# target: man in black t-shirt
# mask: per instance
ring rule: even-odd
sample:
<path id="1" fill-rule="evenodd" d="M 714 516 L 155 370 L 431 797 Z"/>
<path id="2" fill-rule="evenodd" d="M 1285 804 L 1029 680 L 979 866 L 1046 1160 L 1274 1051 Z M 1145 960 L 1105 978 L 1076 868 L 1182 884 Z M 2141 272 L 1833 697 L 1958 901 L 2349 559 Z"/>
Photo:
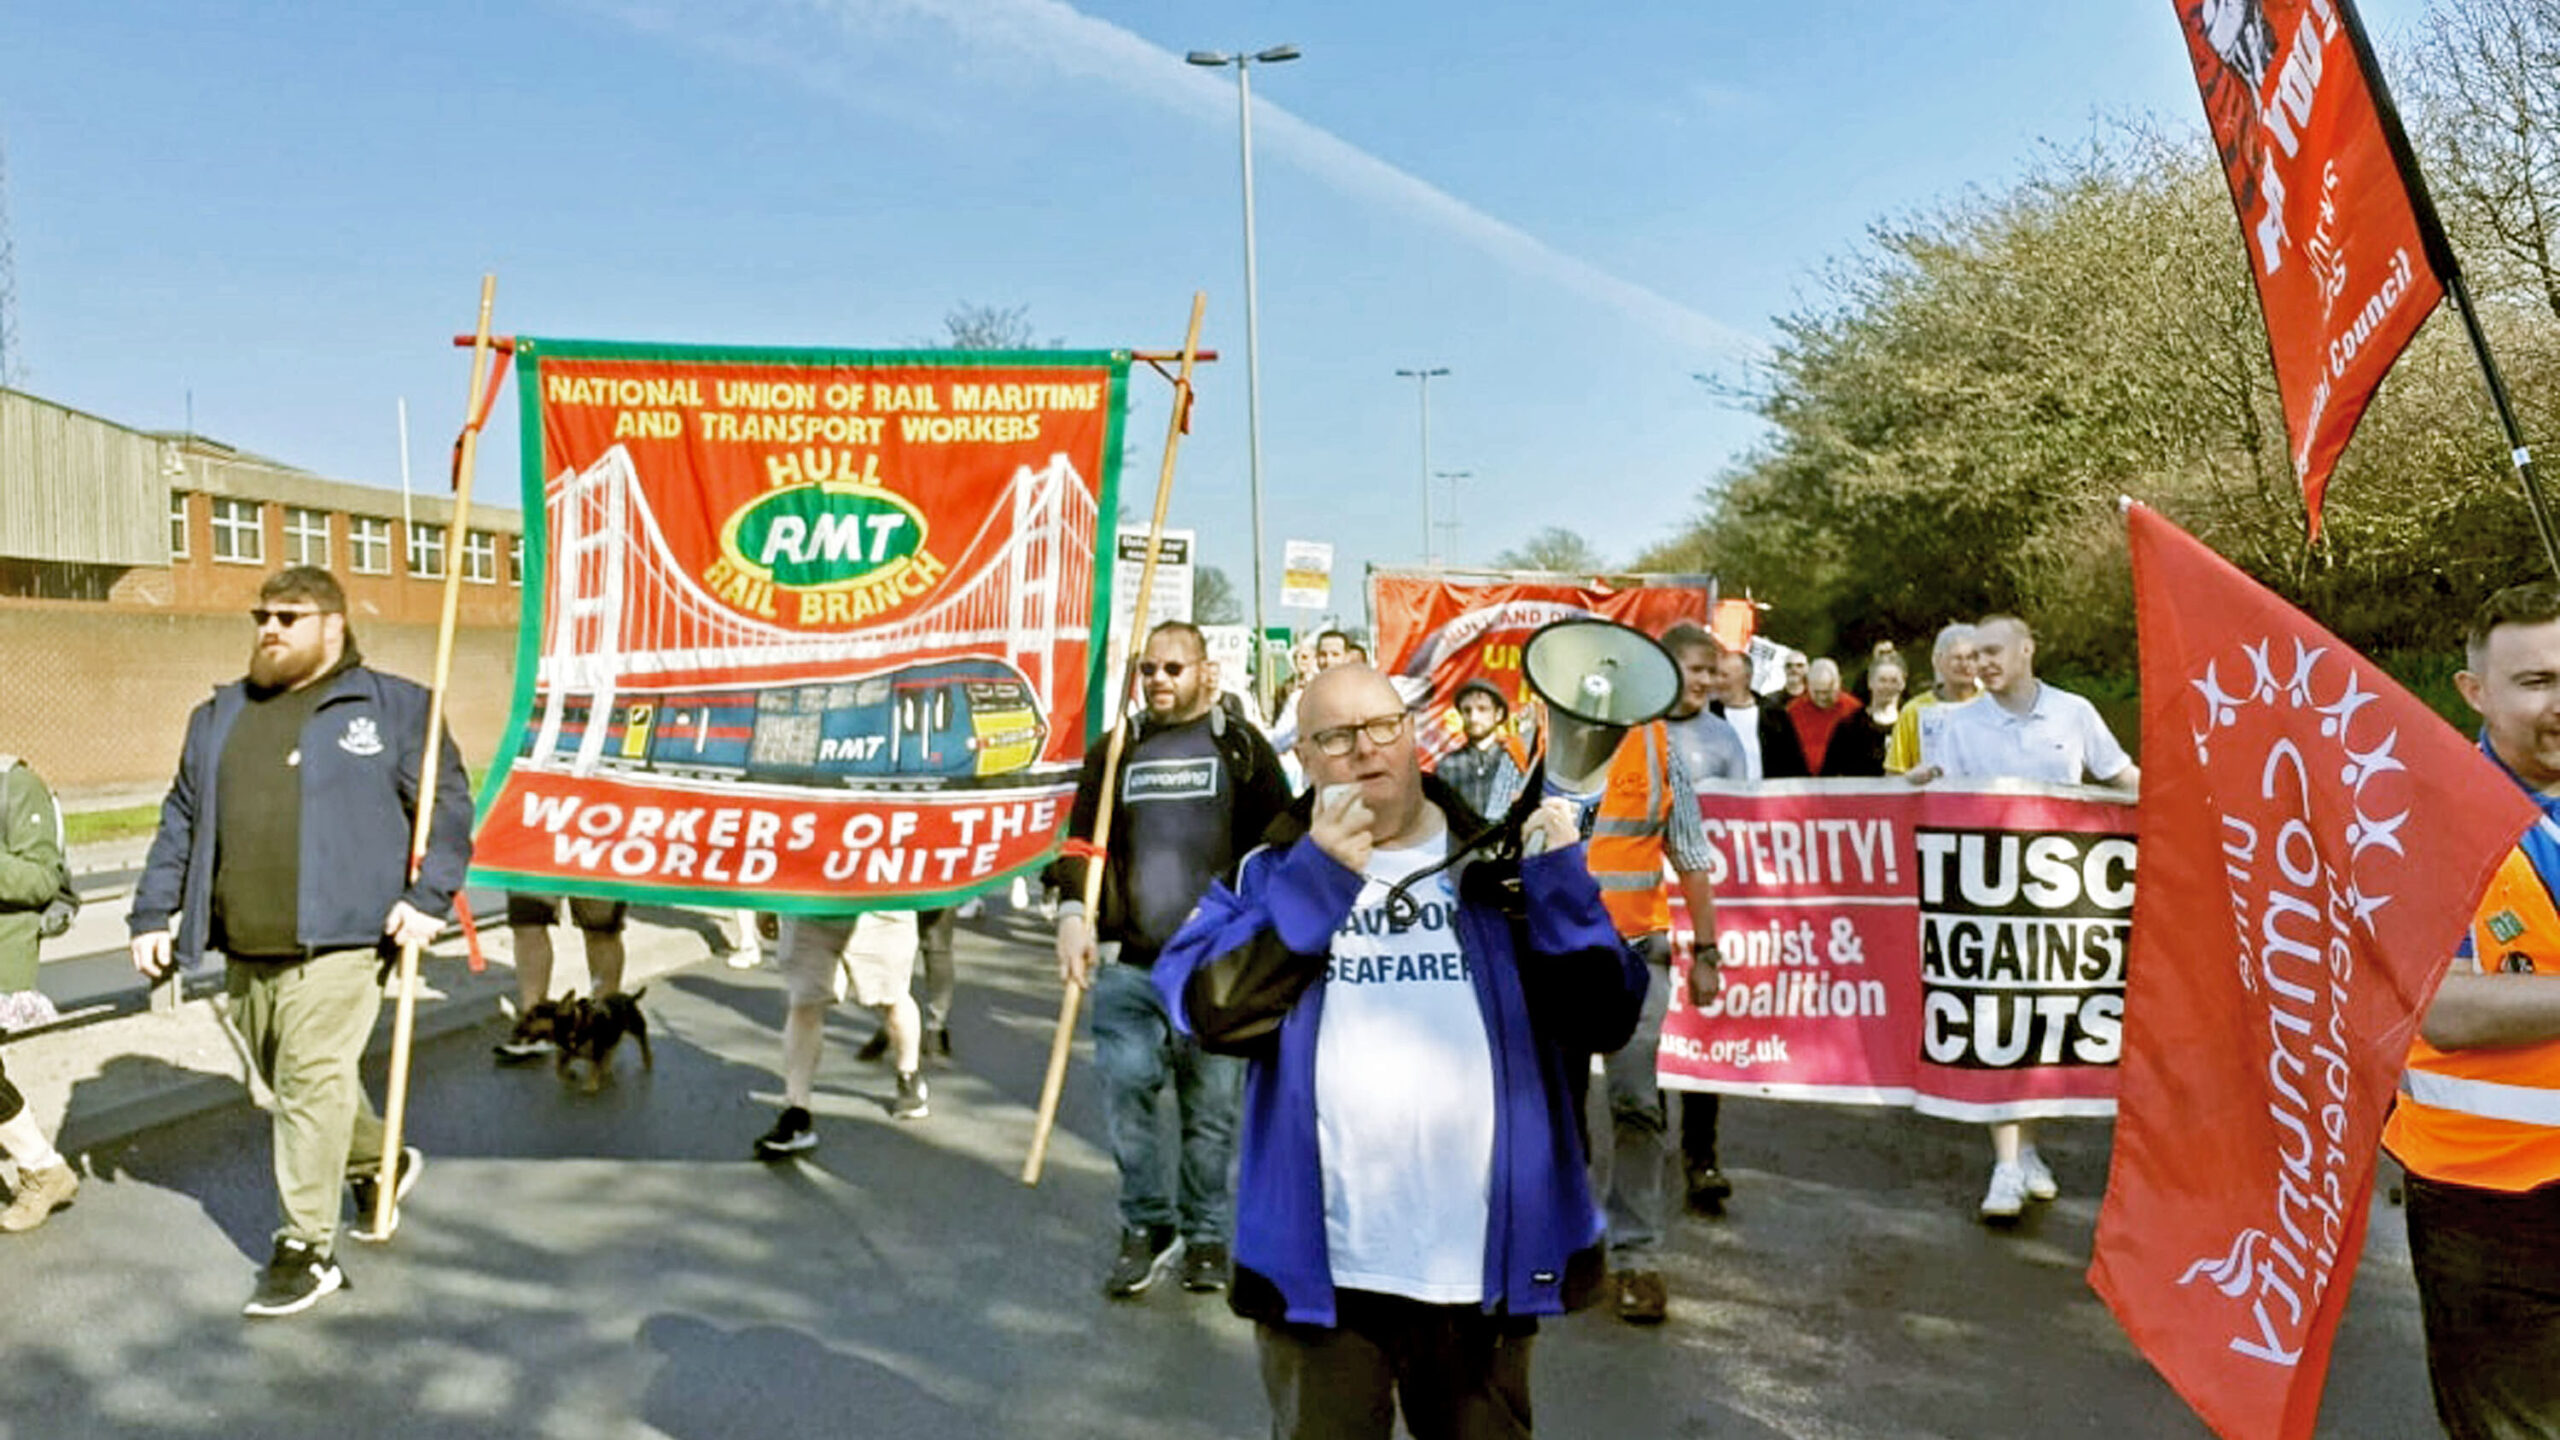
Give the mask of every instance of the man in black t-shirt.
<path id="1" fill-rule="evenodd" d="M 386 1136 L 358 1073 L 383 997 L 380 970 L 387 958 L 435 939 L 467 876 L 473 806 L 460 756 L 448 733 L 429 734 L 434 699 L 426 688 L 362 665 L 340 585 L 325 569 L 292 566 L 268 578 L 249 614 L 256 631 L 246 678 L 221 688 L 191 715 L 177 773 L 128 913 L 133 964 L 152 981 L 222 951 L 230 1013 L 275 1101 L 270 1122 L 282 1216 L 272 1258 L 243 1313 L 266 1318 L 299 1313 L 347 1284 L 333 1253 L 344 1187 L 372 1226 Z M 391 1175 L 395 1203 L 415 1181 L 424 1158 L 405 1146 Z M 418 807 L 432 811 L 424 853 L 411 866 Z M 434 792 L 421 796 L 428 745 L 438 746 Z M 383 1241 L 389 1233 L 366 1228 L 355 1237 Z"/>
<path id="2" fill-rule="evenodd" d="M 1100 846 L 1095 841 L 1108 745 L 1097 744 L 1086 759 L 1056 876 L 1064 895 L 1056 937 L 1062 980 L 1093 989 L 1093 1035 L 1120 1187 L 1121 1242 L 1104 1291 L 1117 1299 L 1141 1294 L 1181 1260 L 1185 1288 L 1212 1292 L 1224 1286 L 1232 1216 L 1231 1169 L 1243 1073 L 1240 1060 L 1208 1054 L 1175 1031 L 1148 969 L 1213 881 L 1225 878 L 1290 799 L 1276 756 L 1253 727 L 1235 722 L 1216 704 L 1204 639 L 1193 625 L 1173 620 L 1150 633 L 1138 670 L 1145 709 L 1123 747 L 1110 827 Z M 1180 1154 L 1164 1155 L 1157 1136 L 1161 1105 L 1169 1083 L 1179 1108 Z M 1083 902 L 1087 869 L 1098 860 L 1103 866 L 1098 916 L 1088 916 Z M 1116 956 L 1097 965 L 1101 944 L 1114 945 Z"/>

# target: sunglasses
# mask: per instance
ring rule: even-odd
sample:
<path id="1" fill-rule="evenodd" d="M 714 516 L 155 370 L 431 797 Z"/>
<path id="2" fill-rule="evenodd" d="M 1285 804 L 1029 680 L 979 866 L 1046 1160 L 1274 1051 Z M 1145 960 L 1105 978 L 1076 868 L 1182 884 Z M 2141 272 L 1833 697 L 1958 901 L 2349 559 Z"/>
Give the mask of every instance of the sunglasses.
<path id="1" fill-rule="evenodd" d="M 1150 660 L 1140 662 L 1138 668 L 1142 677 L 1151 678 L 1161 673 L 1169 678 L 1179 678 L 1188 667 L 1186 662 L 1158 662 Z"/>
<path id="2" fill-rule="evenodd" d="M 1374 747 L 1383 747 L 1392 743 L 1404 732 L 1407 716 L 1402 713 L 1375 717 L 1353 724 L 1314 732 L 1310 738 L 1319 751 L 1326 756 L 1341 757 L 1354 753 L 1358 736 L 1365 735 Z"/>
<path id="3" fill-rule="evenodd" d="M 277 609 L 262 607 L 249 609 L 248 614 L 255 627 L 262 629 L 271 623 L 290 630 L 304 619 L 325 613 L 317 609 Z"/>

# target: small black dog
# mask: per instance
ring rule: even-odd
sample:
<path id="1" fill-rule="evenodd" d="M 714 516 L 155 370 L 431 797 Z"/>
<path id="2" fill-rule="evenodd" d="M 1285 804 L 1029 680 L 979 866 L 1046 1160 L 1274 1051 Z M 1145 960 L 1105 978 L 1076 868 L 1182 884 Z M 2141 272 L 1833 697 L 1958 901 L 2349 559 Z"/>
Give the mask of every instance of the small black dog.
<path id="1" fill-rule="evenodd" d="M 531 1026 L 548 1009 L 548 1037 L 556 1047 L 556 1069 L 561 1078 L 591 1094 L 597 1092 L 611 1068 L 613 1055 L 627 1035 L 637 1043 L 645 1069 L 655 1069 L 645 1016 L 637 1004 L 646 987 L 636 992 L 611 994 L 592 999 L 573 994 L 559 1001 L 546 1001 L 527 1014 L 526 1023 Z"/>
<path id="2" fill-rule="evenodd" d="M 519 1016 L 506 1041 L 497 1048 L 501 1064 L 515 1064 L 538 1058 L 546 1049 L 556 1052 L 567 1019 L 566 1000 L 544 999 Z"/>

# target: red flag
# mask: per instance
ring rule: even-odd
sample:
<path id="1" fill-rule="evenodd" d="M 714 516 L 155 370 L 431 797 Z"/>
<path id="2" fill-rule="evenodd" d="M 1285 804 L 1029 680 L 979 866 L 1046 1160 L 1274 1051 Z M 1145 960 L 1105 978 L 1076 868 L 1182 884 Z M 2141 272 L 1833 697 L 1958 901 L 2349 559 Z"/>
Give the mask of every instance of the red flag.
<path id="1" fill-rule="evenodd" d="M 2451 262 L 2382 81 L 2373 68 L 2349 0 L 2176 0 L 2208 118 L 2239 216 L 2268 333 L 2296 472 L 2316 539 L 2326 483 L 2375 389 L 2444 293 Z"/>
<path id="2" fill-rule="evenodd" d="M 2141 645 L 2143 792 L 2115 1151 L 2089 1278 L 2137 1346 L 2215 1432 L 2227 1437 L 2308 1437 L 2313 1431 L 2332 1340 L 2360 1252 L 2380 1131 L 2416 1024 L 2495 866 L 2538 812 L 2469 742 L 2361 656 L 2171 524 L 2138 505 L 2128 513 Z"/>

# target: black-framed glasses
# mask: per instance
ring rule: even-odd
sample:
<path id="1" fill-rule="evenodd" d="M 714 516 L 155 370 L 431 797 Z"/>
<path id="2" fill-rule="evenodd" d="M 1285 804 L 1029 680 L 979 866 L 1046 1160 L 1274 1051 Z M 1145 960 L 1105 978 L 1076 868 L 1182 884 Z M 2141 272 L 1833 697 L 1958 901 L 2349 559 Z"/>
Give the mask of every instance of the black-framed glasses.
<path id="1" fill-rule="evenodd" d="M 1408 718 L 1404 712 L 1370 718 L 1353 724 L 1314 732 L 1310 738 L 1321 754 L 1337 757 L 1353 754 L 1358 737 L 1365 735 L 1373 746 L 1383 747 L 1393 743 L 1404 733 Z"/>
<path id="2" fill-rule="evenodd" d="M 286 629 L 291 629 L 305 619 L 324 613 L 317 609 L 285 609 L 261 607 L 254 607 L 247 612 L 255 627 L 262 629 L 272 623 Z"/>
<path id="3" fill-rule="evenodd" d="M 1140 662 L 1138 668 L 1142 677 L 1151 678 L 1161 673 L 1169 678 L 1179 678 L 1188 667 L 1187 662 L 1173 661 L 1161 662 L 1146 660 Z"/>

